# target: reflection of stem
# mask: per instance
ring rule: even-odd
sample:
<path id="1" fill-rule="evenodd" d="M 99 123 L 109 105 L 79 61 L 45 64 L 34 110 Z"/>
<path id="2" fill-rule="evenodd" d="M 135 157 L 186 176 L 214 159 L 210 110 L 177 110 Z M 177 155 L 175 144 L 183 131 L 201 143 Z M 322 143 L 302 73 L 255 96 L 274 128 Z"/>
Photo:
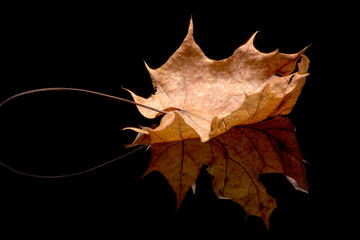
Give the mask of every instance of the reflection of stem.
<path id="1" fill-rule="evenodd" d="M 0 165 L 18 174 L 31 177 L 42 178 L 46 178 L 50 179 L 70 177 L 86 173 L 94 170 L 99 168 L 116 161 L 140 150 L 148 146 L 145 145 L 143 145 L 125 154 L 115 158 L 111 160 L 91 168 L 78 172 L 68 174 L 60 175 L 40 175 L 32 174 L 20 171 L 13 168 L 1 162 L 0 161 Z"/>
<path id="2" fill-rule="evenodd" d="M 72 88 L 59 87 L 55 87 L 53 88 L 44 88 L 32 90 L 27 91 L 16 94 L 8 98 L 7 99 L 0 103 L 0 107 L 1 107 L 7 102 L 18 97 L 34 93 L 52 91 L 73 91 L 84 92 L 88 93 L 102 96 L 110 98 L 121 101 L 139 106 L 155 111 L 166 114 L 168 112 L 156 109 L 145 105 L 140 103 L 136 103 L 136 102 L 126 99 L 106 94 L 93 91 L 84 89 Z"/>

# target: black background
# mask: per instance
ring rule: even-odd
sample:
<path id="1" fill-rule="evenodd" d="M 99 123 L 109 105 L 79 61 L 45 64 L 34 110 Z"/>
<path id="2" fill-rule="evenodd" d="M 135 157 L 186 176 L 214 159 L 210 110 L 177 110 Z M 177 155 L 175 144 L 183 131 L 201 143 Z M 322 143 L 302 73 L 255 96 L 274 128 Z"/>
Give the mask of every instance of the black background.
<path id="1" fill-rule="evenodd" d="M 186 34 L 191 15 L 194 21 L 194 39 L 210 59 L 222 59 L 228 57 L 256 31 L 260 30 L 254 44 L 260 51 L 269 52 L 279 48 L 280 52 L 295 53 L 312 43 L 306 54 L 310 59 L 310 75 L 295 108 L 289 116 L 296 126 L 296 133 L 304 158 L 312 165 L 308 167 L 309 195 L 294 191 L 281 175 L 273 174 L 260 176 L 269 193 L 277 199 L 278 207 L 270 217 L 270 232 L 267 232 L 261 220 L 251 216 L 244 221 L 244 212 L 240 206 L 228 200 L 217 200 L 213 195 L 207 174 L 203 171 L 198 180 L 198 192 L 195 196 L 189 193 L 179 210 L 175 212 L 175 196 L 165 179 L 159 173 L 152 173 L 141 179 L 150 159 L 150 152 L 141 151 L 104 167 L 82 175 L 60 179 L 45 179 L 22 176 L 0 166 L 1 210 L 0 218 L 6 223 L 0 226 L 0 235 L 11 229 L 11 234 L 41 235 L 50 236 L 99 233 L 122 237 L 129 233 L 132 237 L 165 235 L 171 238 L 176 235 L 191 236 L 195 233 L 205 236 L 234 234 L 238 237 L 265 235 L 292 237 L 300 234 L 333 233 L 344 226 L 351 227 L 351 220 L 346 217 L 356 200 L 354 188 L 347 192 L 352 176 L 342 162 L 353 158 L 345 155 L 348 143 L 340 134 L 351 129 L 351 123 L 344 119 L 352 113 L 338 102 L 344 99 L 347 79 L 344 74 L 350 72 L 346 48 L 352 48 L 349 35 L 353 18 L 351 6 L 316 5 L 310 2 L 278 3 L 209 2 L 197 5 L 185 2 L 164 4 L 148 3 L 124 4 L 73 3 L 19 4 L 2 7 L 1 36 L 1 66 L 0 101 L 22 91 L 47 87 L 72 87 L 92 90 L 130 99 L 130 95 L 121 88 L 127 88 L 146 98 L 154 91 L 143 61 L 153 68 L 161 66 L 180 45 Z M 42 175 L 59 175 L 80 171 L 108 161 L 129 151 L 122 146 L 130 142 L 136 134 L 121 129 L 128 126 L 151 125 L 154 121 L 143 118 L 134 106 L 102 97 L 72 92 L 49 92 L 21 97 L 4 105 L 0 112 L 1 161 L 19 171 Z M 346 96 L 347 102 L 352 102 L 351 96 Z"/>

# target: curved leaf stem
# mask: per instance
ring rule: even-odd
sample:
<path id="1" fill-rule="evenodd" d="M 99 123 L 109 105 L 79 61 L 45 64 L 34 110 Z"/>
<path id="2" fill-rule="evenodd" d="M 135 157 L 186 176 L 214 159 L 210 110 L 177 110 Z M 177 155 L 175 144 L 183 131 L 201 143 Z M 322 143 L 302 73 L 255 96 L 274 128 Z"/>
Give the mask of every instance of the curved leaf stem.
<path id="1" fill-rule="evenodd" d="M 135 105 L 165 114 L 169 112 L 153 108 L 140 103 L 137 103 L 133 101 L 126 99 L 106 94 L 94 91 L 84 89 L 74 88 L 59 87 L 55 87 L 53 88 L 43 88 L 32 90 L 22 92 L 14 95 L 6 99 L 2 102 L 0 103 L 0 107 L 1 107 L 6 103 L 18 97 L 30 94 L 42 92 L 55 91 L 75 91 L 88 93 L 97 95 L 121 101 Z"/>
<path id="2" fill-rule="evenodd" d="M 6 99 L 0 103 L 0 108 L 6 103 L 16 98 L 26 95 L 35 93 L 53 91 L 72 91 L 83 92 L 97 95 L 110 98 L 142 107 L 165 114 L 169 112 L 156 109 L 130 100 L 110 95 L 94 91 L 83 89 L 76 88 L 56 87 L 51 88 L 43 88 L 32 90 L 22 92 L 14 95 Z M 138 148 L 131 151 L 123 155 L 101 164 L 91 168 L 78 172 L 68 174 L 60 175 L 39 175 L 23 172 L 15 169 L 0 161 L 0 165 L 18 174 L 31 177 L 44 178 L 61 178 L 74 176 L 89 172 L 106 165 L 127 156 L 147 146 L 143 145 Z"/>

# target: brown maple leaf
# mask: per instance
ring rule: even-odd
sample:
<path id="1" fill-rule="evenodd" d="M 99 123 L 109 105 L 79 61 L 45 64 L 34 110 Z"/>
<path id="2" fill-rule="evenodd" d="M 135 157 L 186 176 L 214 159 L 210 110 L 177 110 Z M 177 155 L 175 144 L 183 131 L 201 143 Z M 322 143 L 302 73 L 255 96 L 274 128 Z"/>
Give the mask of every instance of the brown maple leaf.
<path id="1" fill-rule="evenodd" d="M 208 165 L 207 170 L 212 177 L 213 190 L 218 197 L 226 197 L 240 204 L 244 209 L 247 215 L 253 215 L 261 217 L 268 228 L 270 214 L 276 206 L 276 201 L 268 194 L 258 178 L 260 173 L 284 173 L 295 187 L 303 191 L 307 191 L 306 175 L 301 153 L 295 137 L 295 128 L 289 118 L 280 116 L 255 124 L 233 127 L 223 134 L 219 135 L 204 143 L 199 138 L 189 138 L 178 141 L 157 141 L 151 144 L 151 140 L 160 137 L 166 137 L 168 129 L 173 129 L 173 136 L 177 134 L 182 137 L 182 129 L 185 123 L 178 113 L 173 113 L 176 120 L 170 123 L 168 127 L 161 132 L 149 129 L 145 130 L 138 129 L 138 136 L 131 146 L 139 144 L 151 145 L 152 149 L 151 161 L 145 174 L 154 171 L 159 171 L 166 178 L 176 195 L 178 208 L 186 193 L 195 182 L 200 172 L 202 165 Z"/>
<path id="2" fill-rule="evenodd" d="M 303 54 L 306 49 L 294 54 L 284 54 L 276 51 L 269 53 L 261 53 L 253 46 L 254 34 L 247 43 L 241 46 L 228 58 L 218 61 L 207 58 L 193 39 L 193 26 L 191 20 L 187 36 L 179 48 L 164 65 L 157 69 L 148 68 L 156 93 L 147 99 L 138 96 L 130 91 L 136 102 L 166 112 L 157 128 L 129 128 L 139 133 L 131 146 L 140 144 L 152 146 L 151 162 L 146 173 L 156 170 L 163 174 L 175 192 L 178 208 L 186 193 L 198 177 L 202 165 L 207 165 L 212 181 L 213 190 L 217 196 L 229 198 L 243 206 L 247 215 L 261 216 L 268 228 L 270 214 L 276 206 L 276 201 L 268 194 L 258 178 L 260 173 L 283 173 L 297 190 L 307 191 L 307 183 L 301 154 L 294 133 L 295 127 L 288 118 L 281 116 L 289 113 L 295 104 L 305 82 L 309 63 L 308 58 Z M 160 113 L 138 106 L 139 111 L 147 118 L 154 118 Z"/>
<path id="3" fill-rule="evenodd" d="M 276 50 L 270 53 L 263 53 L 257 50 L 253 44 L 255 33 L 245 44 L 241 46 L 228 58 L 218 61 L 207 58 L 200 48 L 195 42 L 193 36 L 193 25 L 191 20 L 188 32 L 182 44 L 163 66 L 157 69 L 152 69 L 146 65 L 151 77 L 156 93 L 147 99 L 138 96 L 129 90 L 136 102 L 164 111 L 178 110 L 178 113 L 188 126 L 190 131 L 187 135 L 193 136 L 192 130 L 196 132 L 204 142 L 220 134 L 225 132 L 233 126 L 255 123 L 277 115 L 285 115 L 291 111 L 304 85 L 309 63 L 308 58 L 303 54 L 306 48 L 295 54 L 288 54 L 280 53 Z M 158 113 L 149 109 L 138 106 L 139 111 L 147 118 L 154 118 Z M 175 119 L 172 113 L 160 124 L 159 129 L 164 129 Z M 298 58 L 302 61 L 297 65 Z"/>

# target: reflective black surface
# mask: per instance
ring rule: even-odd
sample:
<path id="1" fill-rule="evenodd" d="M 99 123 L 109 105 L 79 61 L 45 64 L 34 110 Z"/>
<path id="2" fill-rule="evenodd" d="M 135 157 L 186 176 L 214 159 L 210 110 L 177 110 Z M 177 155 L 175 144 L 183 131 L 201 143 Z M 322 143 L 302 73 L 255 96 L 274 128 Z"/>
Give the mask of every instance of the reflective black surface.
<path id="1" fill-rule="evenodd" d="M 309 187 L 309 195 L 294 191 L 280 175 L 265 175 L 260 178 L 270 194 L 278 200 L 278 207 L 270 218 L 270 233 L 266 231 L 261 219 L 250 217 L 244 222 L 244 212 L 240 206 L 228 200 L 216 200 L 206 180 L 210 177 L 203 172 L 198 179 L 199 190 L 197 195 L 188 194 L 182 207 L 175 213 L 175 196 L 163 177 L 156 173 L 141 178 L 150 159 L 150 152 L 140 151 L 127 158 L 86 174 L 62 179 L 44 179 L 21 176 L 0 166 L 1 205 L 3 209 L 0 217 L 5 224 L 1 226 L 1 231 L 10 230 L 11 234 L 42 235 L 49 229 L 52 235 L 87 234 L 97 233 L 121 236 L 125 234 L 165 236 L 199 234 L 203 236 L 241 234 L 271 234 L 291 237 L 300 234 L 311 235 L 314 230 L 331 232 L 339 229 L 347 218 L 342 214 L 349 213 L 341 202 L 345 197 L 349 207 L 354 200 L 345 183 L 353 182 L 352 175 L 344 173 L 345 168 L 338 162 L 350 159 L 336 151 L 348 147 L 339 135 L 350 127 L 339 122 L 345 117 L 334 116 L 338 98 L 343 91 L 336 73 L 341 62 L 337 57 L 343 48 L 338 45 L 351 22 L 352 13 L 343 15 L 351 9 L 331 6 L 316 6 L 312 3 L 277 5 L 248 4 L 236 6 L 226 4 L 199 6 L 183 2 L 176 5 L 136 4 L 114 6 L 85 4 L 63 5 L 50 4 L 46 6 L 33 4 L 6 6 L 2 26 L 2 65 L 0 91 L 0 100 L 22 91 L 45 87 L 74 87 L 88 89 L 131 99 L 121 87 L 129 88 L 139 95 L 146 97 L 152 93 L 151 82 L 142 60 L 152 67 L 161 66 L 183 41 L 191 14 L 194 22 L 194 39 L 209 58 L 218 59 L 227 58 L 256 31 L 261 30 L 255 40 L 255 45 L 260 51 L 269 52 L 279 47 L 281 52 L 293 53 L 312 43 L 306 54 L 310 60 L 310 76 L 290 117 L 297 128 L 297 136 L 304 158 L 312 165 L 307 167 Z M 144 119 L 132 105 L 81 93 L 59 93 L 38 94 L 13 100 L 0 109 L 1 161 L 18 170 L 40 175 L 63 174 L 80 171 L 104 162 L 127 152 L 122 145 L 131 142 L 135 135 L 121 130 L 127 126 L 151 125 L 152 121 Z"/>

